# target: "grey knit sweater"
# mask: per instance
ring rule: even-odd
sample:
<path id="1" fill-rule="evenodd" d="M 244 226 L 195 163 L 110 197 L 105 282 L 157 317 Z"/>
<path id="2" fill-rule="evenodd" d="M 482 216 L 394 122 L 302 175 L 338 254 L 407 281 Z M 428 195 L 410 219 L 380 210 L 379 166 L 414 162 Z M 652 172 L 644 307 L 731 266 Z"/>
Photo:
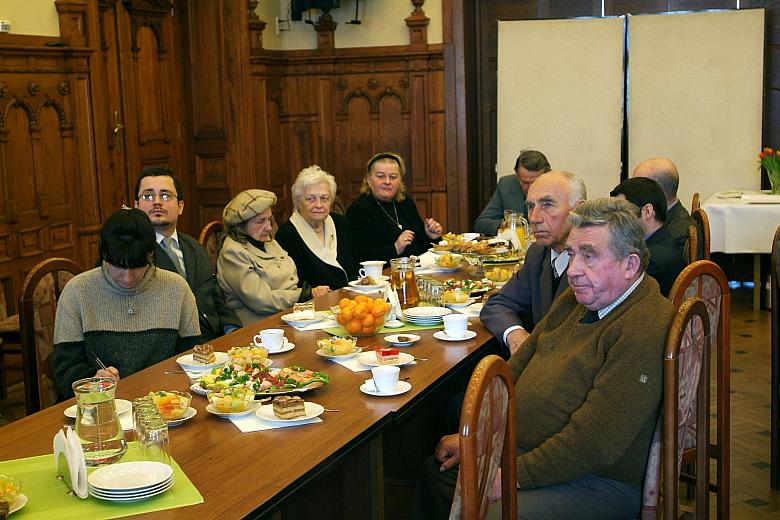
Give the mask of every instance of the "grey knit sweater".
<path id="1" fill-rule="evenodd" d="M 195 299 L 185 280 L 179 275 L 151 266 L 137 285 L 129 289 L 120 286 L 109 276 L 105 264 L 75 277 L 66 285 L 58 302 L 54 331 L 55 361 L 54 373 L 59 400 L 74 396 L 70 385 L 76 380 L 94 375 L 99 368 L 96 356 L 105 364 L 117 368 L 121 376 L 126 376 L 190 348 L 199 341 L 200 333 Z"/>

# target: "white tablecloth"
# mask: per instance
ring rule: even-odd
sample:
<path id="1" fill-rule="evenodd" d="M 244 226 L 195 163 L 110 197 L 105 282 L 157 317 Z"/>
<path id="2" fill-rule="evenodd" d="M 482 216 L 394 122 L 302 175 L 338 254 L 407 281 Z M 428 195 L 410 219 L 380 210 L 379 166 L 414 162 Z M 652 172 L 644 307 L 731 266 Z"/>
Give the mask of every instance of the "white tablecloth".
<path id="1" fill-rule="evenodd" d="M 719 192 L 710 197 L 702 206 L 709 218 L 711 239 L 710 248 L 712 252 L 736 253 L 771 253 L 772 242 L 776 230 L 780 222 L 780 204 L 748 204 L 743 202 L 736 192 Z"/>

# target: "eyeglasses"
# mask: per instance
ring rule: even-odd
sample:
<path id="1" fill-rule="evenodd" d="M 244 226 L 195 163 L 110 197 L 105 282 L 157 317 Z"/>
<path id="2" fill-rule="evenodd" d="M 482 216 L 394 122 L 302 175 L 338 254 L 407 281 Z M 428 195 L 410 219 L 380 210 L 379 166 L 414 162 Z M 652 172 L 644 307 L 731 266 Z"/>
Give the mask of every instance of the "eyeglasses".
<path id="1" fill-rule="evenodd" d="M 158 196 L 161 201 L 166 202 L 178 199 L 178 197 L 176 194 L 166 191 L 162 191 L 158 193 L 151 191 L 146 191 L 141 193 L 139 197 L 142 200 L 148 202 L 154 202 Z"/>
<path id="2" fill-rule="evenodd" d="M 312 205 L 316 204 L 319 201 L 321 204 L 326 205 L 330 203 L 331 199 L 330 195 L 323 195 L 318 197 L 313 195 L 312 195 L 302 198 L 307 204 Z"/>

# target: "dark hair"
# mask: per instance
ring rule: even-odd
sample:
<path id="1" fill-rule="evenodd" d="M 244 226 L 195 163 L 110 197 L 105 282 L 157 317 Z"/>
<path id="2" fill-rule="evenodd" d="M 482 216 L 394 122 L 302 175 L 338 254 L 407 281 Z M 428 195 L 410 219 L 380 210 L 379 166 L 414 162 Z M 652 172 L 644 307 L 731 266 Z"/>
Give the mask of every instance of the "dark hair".
<path id="1" fill-rule="evenodd" d="M 123 208 L 113 213 L 105 222 L 100 234 L 99 253 L 101 260 L 123 269 L 146 267 L 153 264 L 156 241 L 155 231 L 147 215 L 139 209 Z"/>
<path id="2" fill-rule="evenodd" d="M 151 167 L 144 170 L 137 179 L 135 187 L 135 200 L 138 200 L 140 196 L 139 192 L 142 179 L 149 177 L 154 177 L 165 176 L 170 177 L 173 181 L 177 196 L 178 201 L 184 201 L 182 186 L 181 182 L 171 169 L 167 167 Z"/>
<path id="3" fill-rule="evenodd" d="M 551 168 L 550 164 L 545 155 L 539 151 L 526 149 L 521 151 L 516 161 L 514 169 L 515 172 L 519 171 L 520 167 L 522 167 L 531 172 L 535 172 L 540 171 L 544 173 L 549 172 Z"/>
<path id="4" fill-rule="evenodd" d="M 630 202 L 640 209 L 647 204 L 651 204 L 655 212 L 655 217 L 658 222 L 664 223 L 666 220 L 667 206 L 665 194 L 659 184 L 655 181 L 646 177 L 634 177 L 626 180 L 617 185 L 610 193 L 611 198 L 622 194 Z"/>

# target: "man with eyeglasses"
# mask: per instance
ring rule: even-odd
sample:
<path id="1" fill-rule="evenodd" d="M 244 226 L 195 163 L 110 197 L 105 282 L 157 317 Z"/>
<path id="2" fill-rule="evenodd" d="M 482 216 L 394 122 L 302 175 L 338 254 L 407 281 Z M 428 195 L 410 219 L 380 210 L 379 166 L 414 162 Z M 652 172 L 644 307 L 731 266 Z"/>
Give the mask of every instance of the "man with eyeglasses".
<path id="1" fill-rule="evenodd" d="M 241 323 L 233 311 L 227 306 L 212 267 L 210 259 L 204 248 L 192 237 L 177 231 L 176 227 L 179 215 L 183 213 L 184 205 L 181 183 L 170 168 L 163 167 L 152 167 L 143 171 L 137 180 L 135 188 L 136 198 L 135 207 L 147 214 L 155 230 L 157 245 L 155 249 L 155 266 L 178 273 L 185 278 L 195 297 L 198 310 L 201 333 L 201 341 L 205 342 L 239 328 Z"/>

